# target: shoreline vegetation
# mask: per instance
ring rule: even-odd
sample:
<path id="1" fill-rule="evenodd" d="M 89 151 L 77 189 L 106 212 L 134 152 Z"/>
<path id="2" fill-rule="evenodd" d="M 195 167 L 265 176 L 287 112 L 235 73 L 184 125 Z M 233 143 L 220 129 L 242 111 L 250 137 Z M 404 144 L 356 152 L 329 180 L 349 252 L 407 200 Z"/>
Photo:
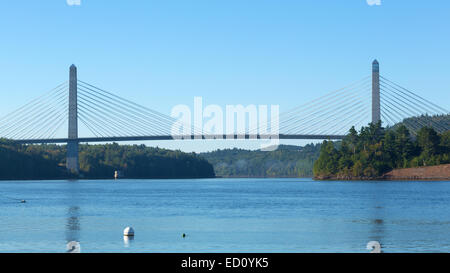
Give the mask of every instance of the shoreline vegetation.
<path id="1" fill-rule="evenodd" d="M 281 145 L 274 151 L 231 149 L 219 150 L 197 154 L 150 147 L 143 145 L 120 145 L 116 143 L 100 145 L 83 144 L 79 146 L 80 174 L 68 173 L 65 166 L 66 154 L 66 145 L 22 145 L 6 139 L 0 139 L 0 180 L 55 180 L 78 179 L 114 179 L 115 171 L 122 179 L 185 179 L 208 178 L 312 178 L 319 180 L 450 180 L 450 131 L 441 130 L 440 134 L 430 127 L 424 127 L 411 133 L 405 125 L 420 119 L 420 123 L 426 125 L 432 118 L 439 123 L 437 127 L 447 128 L 450 123 L 450 115 L 429 117 L 425 116 L 410 118 L 389 128 L 382 128 L 381 123 L 365 126 L 358 132 L 352 127 L 344 141 L 325 141 L 320 144 L 310 144 L 303 146 Z"/>
<path id="2" fill-rule="evenodd" d="M 194 178 L 214 178 L 215 174 L 212 165 L 196 154 L 157 148 L 147 147 L 143 145 L 118 145 L 117 143 L 101 145 L 88 145 L 84 144 L 79 146 L 80 174 L 69 173 L 65 167 L 66 145 L 22 145 L 6 140 L 0 140 L 0 180 L 49 180 L 72 179 L 113 179 L 115 171 L 119 171 L 124 178 L 137 179 L 171 179 Z"/>
<path id="3" fill-rule="evenodd" d="M 199 154 L 213 165 L 215 173 L 218 177 L 229 178 L 309 178 L 313 177 L 313 166 L 314 162 L 319 156 L 321 144 L 310 144 L 303 146 L 281 145 L 274 151 L 249 150 L 237 149 L 229 149 L 219 150 L 203 153 Z"/>
<path id="4" fill-rule="evenodd" d="M 432 166 L 450 164 L 450 130 L 439 134 L 431 127 L 422 127 L 415 135 L 411 135 L 407 127 L 403 124 L 387 129 L 383 128 L 380 122 L 376 124 L 371 123 L 366 127 L 362 127 L 359 133 L 352 127 L 344 140 L 339 142 L 324 141 L 318 159 L 314 165 L 314 178 L 318 180 L 403 180 L 408 177 L 412 180 L 429 180 L 430 173 L 426 169 Z M 438 179 L 450 180 L 449 168 L 442 167 Z M 402 175 L 395 174 L 402 173 Z"/>

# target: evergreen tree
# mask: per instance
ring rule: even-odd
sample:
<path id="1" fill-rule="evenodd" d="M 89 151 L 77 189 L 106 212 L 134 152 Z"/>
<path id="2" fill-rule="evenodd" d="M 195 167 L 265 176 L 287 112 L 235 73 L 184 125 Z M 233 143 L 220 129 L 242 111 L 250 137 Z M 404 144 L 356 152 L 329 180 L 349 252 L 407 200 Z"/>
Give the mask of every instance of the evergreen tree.
<path id="1" fill-rule="evenodd" d="M 401 168 L 421 166 L 428 166 L 440 164 L 450 163 L 450 135 L 449 130 L 440 135 L 432 128 L 424 127 L 418 131 L 416 140 L 412 137 L 407 127 L 403 125 L 397 126 L 390 130 L 385 130 L 381 125 L 381 121 L 361 128 L 359 133 L 352 127 L 347 136 L 340 145 L 327 140 L 322 145 L 319 158 L 315 163 L 313 169 L 315 177 L 322 178 L 333 177 L 343 179 L 354 178 L 369 179 L 379 177 L 395 168 Z"/>

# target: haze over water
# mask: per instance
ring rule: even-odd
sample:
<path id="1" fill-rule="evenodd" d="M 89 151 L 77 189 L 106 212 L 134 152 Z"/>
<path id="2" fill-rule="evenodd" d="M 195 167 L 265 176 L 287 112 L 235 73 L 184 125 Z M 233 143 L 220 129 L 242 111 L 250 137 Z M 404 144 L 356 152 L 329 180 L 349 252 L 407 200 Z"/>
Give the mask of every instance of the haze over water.
<path id="1" fill-rule="evenodd" d="M 83 252 L 330 252 L 368 252 L 365 247 L 369 241 L 380 241 L 384 252 L 450 252 L 450 182 L 316 182 L 309 179 L 207 179 L 203 180 L 139 180 L 67 181 L 0 181 L 0 252 L 65 252 L 68 241 L 79 241 Z M 125 226 L 132 226 L 136 233 L 134 240 L 124 240 L 122 233 Z M 24 205 L 19 202 L 23 199 L 27 200 Z M 187 234 L 187 238 L 181 238 L 183 233 Z"/>

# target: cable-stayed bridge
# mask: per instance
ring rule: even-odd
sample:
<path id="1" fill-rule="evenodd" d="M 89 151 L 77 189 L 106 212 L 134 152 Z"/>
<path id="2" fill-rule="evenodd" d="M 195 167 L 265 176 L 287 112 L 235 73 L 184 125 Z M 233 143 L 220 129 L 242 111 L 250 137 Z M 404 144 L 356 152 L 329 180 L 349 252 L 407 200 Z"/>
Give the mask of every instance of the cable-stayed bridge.
<path id="1" fill-rule="evenodd" d="M 78 143 L 99 142 L 192 139 L 266 139 L 270 137 L 280 139 L 343 139 L 352 126 L 358 128 L 371 122 L 382 121 L 384 125 L 391 126 L 402 121 L 413 133 L 425 126 L 432 127 L 440 133 L 450 129 L 449 122 L 438 122 L 430 116 L 441 115 L 448 115 L 449 111 L 380 75 L 379 64 L 375 59 L 372 65 L 372 74 L 343 88 L 336 90 L 281 114 L 276 120 L 272 120 L 266 125 L 255 128 L 250 128 L 230 134 L 215 135 L 189 124 L 191 135 L 174 135 L 172 131 L 173 124 L 178 122 L 175 118 L 161 113 L 78 79 L 76 66 L 71 65 L 69 81 L 65 82 L 0 119 L 0 137 L 10 139 L 22 144 L 67 143 L 67 168 L 73 171 L 78 171 Z M 279 130 L 276 135 L 262 134 L 276 123 Z M 84 127 L 86 135 L 79 136 L 79 127 Z M 60 131 L 68 132 L 67 137 L 57 136 Z M 412 120 L 407 118 L 418 116 L 422 118 Z"/>

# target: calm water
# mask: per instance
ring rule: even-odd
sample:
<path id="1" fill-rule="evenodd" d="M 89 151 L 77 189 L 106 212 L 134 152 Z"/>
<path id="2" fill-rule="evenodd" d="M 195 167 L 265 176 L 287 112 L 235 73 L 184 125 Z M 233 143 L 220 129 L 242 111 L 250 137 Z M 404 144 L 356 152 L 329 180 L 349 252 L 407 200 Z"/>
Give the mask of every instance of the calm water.
<path id="1" fill-rule="evenodd" d="M 366 242 L 374 240 L 381 242 L 384 252 L 450 252 L 450 182 L 314 182 L 308 179 L 211 179 L 207 180 L 171 180 L 69 181 L 0 182 L 0 252 L 65 252 L 67 241 L 80 241 L 82 252 L 366 252 Z M 125 241 L 122 233 L 125 226 L 133 226 L 136 232 L 135 240 Z M 20 203 L 21 198 L 28 201 L 24 204 Z M 187 238 L 181 238 L 183 233 L 187 234 Z"/>

